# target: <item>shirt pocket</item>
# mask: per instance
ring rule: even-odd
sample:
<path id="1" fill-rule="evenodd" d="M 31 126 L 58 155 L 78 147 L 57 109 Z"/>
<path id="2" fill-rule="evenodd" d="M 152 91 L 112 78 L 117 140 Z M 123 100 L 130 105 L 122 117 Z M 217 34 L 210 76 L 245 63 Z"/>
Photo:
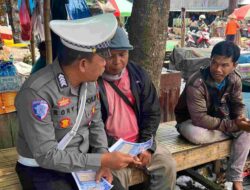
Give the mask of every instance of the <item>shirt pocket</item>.
<path id="1" fill-rule="evenodd" d="M 52 110 L 52 118 L 54 126 L 57 129 L 61 129 L 72 128 L 75 122 L 76 117 L 77 113 L 76 108 L 77 110 L 77 108 L 73 106 L 69 106 L 67 107 L 54 107 Z"/>
<path id="2" fill-rule="evenodd" d="M 88 104 L 85 105 L 85 108 L 82 120 L 80 124 L 82 126 L 90 126 L 91 123 L 94 115 L 96 111 L 95 102 Z"/>

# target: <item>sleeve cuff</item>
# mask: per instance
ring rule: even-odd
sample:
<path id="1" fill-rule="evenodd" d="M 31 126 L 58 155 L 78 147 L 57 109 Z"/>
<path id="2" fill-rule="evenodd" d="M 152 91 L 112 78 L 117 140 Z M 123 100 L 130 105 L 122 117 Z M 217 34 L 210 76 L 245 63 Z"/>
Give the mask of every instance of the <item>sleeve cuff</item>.
<path id="1" fill-rule="evenodd" d="M 103 154 L 97 153 L 90 153 L 89 155 L 88 153 L 87 160 L 87 164 L 86 162 L 87 167 L 100 167 L 101 165 L 101 155 Z"/>

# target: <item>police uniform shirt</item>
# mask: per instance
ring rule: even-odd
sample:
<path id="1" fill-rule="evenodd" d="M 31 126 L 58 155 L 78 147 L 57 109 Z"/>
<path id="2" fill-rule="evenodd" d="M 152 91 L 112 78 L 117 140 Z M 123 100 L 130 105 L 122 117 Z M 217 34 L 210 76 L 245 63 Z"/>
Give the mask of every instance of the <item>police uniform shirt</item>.
<path id="1" fill-rule="evenodd" d="M 41 167 L 65 172 L 69 172 L 99 167 L 101 155 L 100 153 L 107 152 L 107 141 L 103 123 L 101 119 L 100 103 L 97 92 L 96 84 L 92 82 L 87 83 L 87 94 L 85 110 L 80 126 L 75 136 L 64 150 L 57 150 L 58 142 L 68 133 L 73 126 L 75 122 L 80 104 L 78 95 L 82 96 L 84 91 L 85 85 L 81 85 L 78 90 L 72 88 L 66 78 L 58 62 L 56 62 L 39 71 L 33 75 L 25 82 L 17 96 L 15 104 L 19 120 L 20 127 L 17 142 L 17 150 L 20 155 L 27 158 L 34 158 Z M 90 146 L 93 153 L 88 153 Z"/>

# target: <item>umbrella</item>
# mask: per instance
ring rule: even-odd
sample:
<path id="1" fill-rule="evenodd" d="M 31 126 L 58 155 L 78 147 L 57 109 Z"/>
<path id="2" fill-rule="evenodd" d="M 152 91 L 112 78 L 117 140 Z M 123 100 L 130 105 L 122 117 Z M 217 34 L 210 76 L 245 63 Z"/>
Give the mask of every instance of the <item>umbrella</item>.
<path id="1" fill-rule="evenodd" d="M 108 0 L 108 2 L 110 2 L 116 10 L 114 13 L 114 15 L 118 17 L 121 16 L 126 17 L 131 15 L 132 9 L 133 4 L 127 0 Z"/>
<path id="2" fill-rule="evenodd" d="M 246 20 L 250 20 L 250 10 L 248 10 L 244 18 Z"/>
<path id="3" fill-rule="evenodd" d="M 250 4 L 248 5 L 246 5 L 234 10 L 233 14 L 237 17 L 238 20 L 243 20 L 245 17 L 247 13 L 250 8 Z"/>

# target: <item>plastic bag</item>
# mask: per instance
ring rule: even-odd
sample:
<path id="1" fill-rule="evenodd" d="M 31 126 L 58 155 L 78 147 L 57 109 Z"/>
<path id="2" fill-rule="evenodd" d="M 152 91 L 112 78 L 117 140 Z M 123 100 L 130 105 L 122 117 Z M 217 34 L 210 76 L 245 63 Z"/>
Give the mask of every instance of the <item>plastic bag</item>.
<path id="1" fill-rule="evenodd" d="M 38 37 L 40 41 L 45 41 L 45 36 L 43 24 L 44 23 L 43 21 L 43 17 L 40 15 L 43 15 L 43 11 L 41 11 L 42 3 L 40 2 L 41 3 L 37 3 L 37 6 L 32 15 L 31 21 L 32 23 L 32 27 L 34 36 Z"/>
<path id="2" fill-rule="evenodd" d="M 21 29 L 21 36 L 22 40 L 27 41 L 29 41 L 31 38 L 31 32 L 32 28 L 31 25 L 31 21 L 28 10 L 26 5 L 25 0 L 22 0 L 21 3 L 21 5 L 19 13 Z"/>
<path id="3" fill-rule="evenodd" d="M 78 19 L 89 17 L 91 16 L 87 3 L 86 4 L 85 0 L 70 0 L 68 4 L 65 4 L 66 9 L 69 19 L 73 20 Z"/>

